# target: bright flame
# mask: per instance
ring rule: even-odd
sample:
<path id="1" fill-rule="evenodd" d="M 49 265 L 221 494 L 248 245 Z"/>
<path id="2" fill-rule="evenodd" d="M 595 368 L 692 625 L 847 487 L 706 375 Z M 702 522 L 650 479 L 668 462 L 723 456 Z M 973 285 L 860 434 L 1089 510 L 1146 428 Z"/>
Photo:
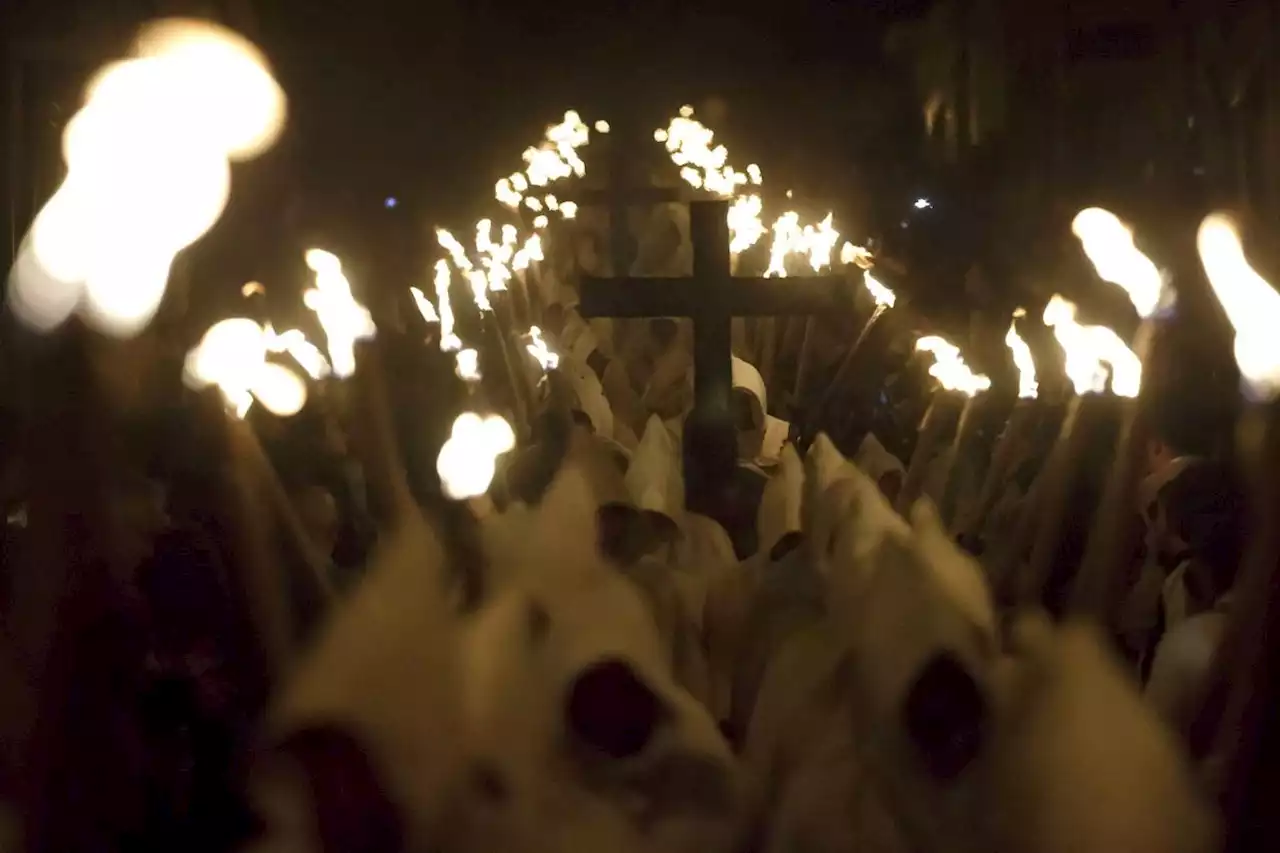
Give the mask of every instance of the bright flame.
<path id="1" fill-rule="evenodd" d="M 410 290 L 416 306 L 425 322 L 430 323 L 440 323 L 441 320 L 434 306 L 428 299 L 421 289 L 412 286 Z"/>
<path id="2" fill-rule="evenodd" d="M 527 352 L 537 361 L 544 371 L 556 369 L 559 363 L 559 355 L 552 351 L 546 343 L 538 326 L 532 326 L 527 334 L 531 341 L 526 346 Z"/>
<path id="3" fill-rule="evenodd" d="M 464 412 L 454 422 L 449 440 L 443 446 L 437 459 L 437 469 L 445 495 L 457 500 L 481 496 L 486 493 L 496 472 L 496 458 L 515 447 L 515 435 L 509 424 L 501 416 L 491 415 L 482 418 L 474 412 Z"/>
<path id="4" fill-rule="evenodd" d="M 248 298 L 254 295 L 265 295 L 265 289 L 263 285 L 255 281 L 249 282 L 242 286 L 241 292 L 244 298 Z"/>
<path id="5" fill-rule="evenodd" d="M 455 363 L 455 370 L 460 379 L 469 382 L 478 382 L 482 377 L 479 365 L 479 356 L 477 350 L 469 348 L 458 350 Z"/>
<path id="6" fill-rule="evenodd" d="M 281 333 L 276 333 L 271 325 L 267 324 L 264 328 L 264 338 L 267 351 L 274 354 L 288 353 L 313 380 L 320 380 L 330 375 L 332 369 L 317 346 L 307 339 L 305 333 L 298 329 L 291 329 Z"/>
<path id="7" fill-rule="evenodd" d="M 597 120 L 594 125 L 596 132 L 603 134 L 608 134 L 610 131 L 610 126 L 608 122 L 604 120 Z"/>
<path id="8" fill-rule="evenodd" d="M 1052 329 L 1064 353 L 1065 369 L 1078 394 L 1105 392 L 1110 375 L 1112 391 L 1119 396 L 1132 398 L 1137 396 L 1141 385 L 1142 365 L 1139 359 L 1113 330 L 1103 326 L 1082 326 L 1076 320 L 1076 305 L 1055 294 L 1046 307 L 1043 318 L 1044 323 Z"/>
<path id="9" fill-rule="evenodd" d="M 971 397 L 990 388 L 991 380 L 984 375 L 976 374 L 965 364 L 958 348 L 939 336 L 929 336 L 918 339 L 915 350 L 929 352 L 934 356 L 935 362 L 929 369 L 929 374 L 938 380 L 945 389 L 960 392 Z"/>
<path id="10" fill-rule="evenodd" d="M 1035 399 L 1038 395 L 1038 385 L 1034 360 L 1030 347 L 1020 336 L 1016 331 L 1016 319 L 1011 322 L 1005 341 L 1010 350 L 1016 367 L 1019 373 L 1019 398 L 1026 399 Z M 1015 312 L 1014 318 L 1024 315 L 1024 310 L 1021 314 Z"/>
<path id="11" fill-rule="evenodd" d="M 434 286 L 437 298 L 441 327 L 440 349 L 445 352 L 456 351 L 462 348 L 462 341 L 455 333 L 455 318 L 452 310 L 449 290 L 451 282 L 451 275 L 448 262 L 443 259 L 436 261 L 434 272 Z"/>
<path id="12" fill-rule="evenodd" d="M 763 203 L 760 196 L 754 194 L 736 197 L 728 210 L 728 223 L 731 241 L 730 246 L 731 254 L 738 255 L 755 245 L 767 232 L 762 220 Z"/>
<path id="13" fill-rule="evenodd" d="M 16 260 L 8 299 L 20 321 L 42 332 L 55 328 L 80 307 L 95 327 L 116 336 L 132 336 L 145 327 L 161 304 L 175 254 L 199 239 L 219 219 L 230 193 L 230 160 L 243 160 L 258 155 L 275 141 L 284 123 L 285 99 L 258 50 L 230 30 L 201 22 L 170 20 L 147 26 L 134 44 L 133 58 L 106 66 L 87 88 L 85 104 L 69 122 L 62 138 L 68 176 L 37 216 Z"/>
<path id="14" fill-rule="evenodd" d="M 870 270 L 864 270 L 864 284 L 878 306 L 893 307 L 896 303 L 896 294 L 889 288 L 880 282 L 873 276 Z"/>
<path id="15" fill-rule="evenodd" d="M 1280 294 L 1252 268 L 1245 255 L 1236 223 L 1223 214 L 1212 214 L 1203 221 L 1198 231 L 1197 246 L 1208 279 L 1236 333 L 1234 352 L 1242 377 L 1253 394 L 1261 398 L 1273 398 L 1280 390 L 1280 338 L 1276 337 L 1280 317 Z"/>
<path id="16" fill-rule="evenodd" d="M 307 394 L 304 381 L 284 366 L 266 361 L 273 333 L 247 318 L 233 318 L 217 323 L 207 331 L 199 344 L 188 353 L 184 368 L 184 380 L 193 388 L 217 386 L 238 418 L 243 418 L 256 400 L 274 414 L 285 417 L 295 414 L 305 405 Z"/>
<path id="17" fill-rule="evenodd" d="M 874 258 L 870 251 L 863 247 L 846 241 L 841 248 L 840 261 L 844 265 L 854 264 L 865 270 L 871 269 L 874 264 Z"/>
<path id="18" fill-rule="evenodd" d="M 1163 277 L 1152 261 L 1134 246 L 1132 230 L 1111 212 L 1100 208 L 1088 208 L 1080 212 L 1073 221 L 1072 230 L 1082 243 L 1085 252 L 1101 278 L 1125 290 L 1138 313 L 1144 319 L 1152 316 L 1165 299 L 1166 285 Z"/>
<path id="19" fill-rule="evenodd" d="M 316 274 L 315 287 L 304 292 L 303 297 L 304 304 L 315 313 L 325 333 L 334 374 L 339 378 L 348 378 L 355 372 L 355 343 L 373 337 L 377 332 L 369 311 L 357 302 L 352 295 L 349 282 L 343 272 L 341 262 L 334 254 L 318 249 L 309 249 L 305 256 L 307 265 Z"/>

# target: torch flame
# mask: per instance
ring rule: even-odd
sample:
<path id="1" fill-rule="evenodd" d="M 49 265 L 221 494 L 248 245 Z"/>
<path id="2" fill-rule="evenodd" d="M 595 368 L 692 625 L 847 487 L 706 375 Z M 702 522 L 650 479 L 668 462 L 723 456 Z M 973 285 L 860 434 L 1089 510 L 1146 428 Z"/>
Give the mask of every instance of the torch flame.
<path id="1" fill-rule="evenodd" d="M 462 341 L 455 333 L 455 320 L 451 305 L 451 300 L 449 290 L 451 282 L 451 275 L 448 262 L 443 259 L 436 261 L 434 272 L 434 284 L 439 310 L 441 329 L 440 349 L 445 352 L 456 351 L 462 348 Z"/>
<path id="2" fill-rule="evenodd" d="M 935 362 L 929 369 L 929 374 L 938 380 L 946 390 L 958 391 L 970 397 L 990 388 L 991 380 L 984 375 L 976 374 L 965 364 L 958 348 L 939 336 L 926 336 L 916 342 L 916 350 L 930 353 L 934 356 Z"/>
<path id="3" fill-rule="evenodd" d="M 421 289 L 411 286 L 410 290 L 416 306 L 425 322 L 430 323 L 440 323 L 441 320 L 434 306 L 427 298 Z"/>
<path id="4" fill-rule="evenodd" d="M 559 363 L 559 355 L 552 351 L 546 343 L 538 326 L 532 326 L 527 334 L 531 341 L 526 346 L 527 352 L 537 361 L 544 371 L 556 369 Z"/>
<path id="5" fill-rule="evenodd" d="M 1151 260 L 1134 246 L 1132 230 L 1111 212 L 1101 208 L 1088 208 L 1080 212 L 1075 218 L 1072 225 L 1073 232 L 1080 240 L 1086 254 L 1101 278 L 1125 290 L 1138 313 L 1144 319 L 1152 317 L 1166 298 L 1166 287 L 1164 278 Z"/>
<path id="6" fill-rule="evenodd" d="M 1064 353 L 1065 369 L 1078 394 L 1101 393 L 1106 390 L 1108 377 L 1110 375 L 1112 391 L 1119 396 L 1132 398 L 1137 396 L 1140 389 L 1142 373 L 1141 361 L 1114 331 L 1104 326 L 1082 326 L 1076 320 L 1076 305 L 1055 294 L 1046 307 L 1043 318 L 1044 323 L 1052 329 Z"/>
<path id="7" fill-rule="evenodd" d="M 135 42 L 132 59 L 108 65 L 87 88 L 85 104 L 67 125 L 62 141 L 68 176 L 38 214 L 17 256 L 8 297 L 18 319 L 40 332 L 54 329 L 81 307 L 90 323 L 113 336 L 133 336 L 148 324 L 163 298 L 174 256 L 200 238 L 219 218 L 230 195 L 230 160 L 249 159 L 274 143 L 284 122 L 285 98 L 255 47 L 232 31 L 202 22 L 170 20 L 146 27 Z"/>
<path id="8" fill-rule="evenodd" d="M 455 362 L 455 370 L 459 378 L 471 383 L 478 382 L 482 377 L 479 365 L 479 355 L 477 350 L 469 348 L 458 350 Z"/>
<path id="9" fill-rule="evenodd" d="M 217 323 L 207 331 L 199 344 L 187 354 L 183 376 L 189 386 L 197 388 L 217 386 L 238 418 L 244 418 L 256 400 L 274 414 L 285 417 L 295 414 L 305 405 L 307 394 L 304 381 L 284 366 L 266 361 L 273 333 L 247 318 L 232 318 Z"/>
<path id="10" fill-rule="evenodd" d="M 320 380 L 331 374 L 331 367 L 317 346 L 307 339 L 305 333 L 298 329 L 291 329 L 281 333 L 276 333 L 271 325 L 267 324 L 264 328 L 264 338 L 267 351 L 274 354 L 288 353 L 313 380 Z"/>
<path id="11" fill-rule="evenodd" d="M 515 447 L 514 431 L 502 416 L 490 415 L 483 418 L 474 412 L 464 412 L 454 422 L 449 440 L 443 446 L 437 459 L 437 469 L 445 494 L 456 500 L 482 496 L 486 493 L 496 472 L 496 458 Z"/>
<path id="12" fill-rule="evenodd" d="M 315 313 L 325 333 L 334 374 L 339 378 L 349 378 L 355 371 L 355 342 L 373 337 L 376 333 L 376 328 L 367 309 L 355 300 L 339 259 L 330 252 L 314 248 L 307 251 L 305 257 L 307 265 L 316 274 L 315 287 L 303 293 L 304 304 Z"/>
<path id="13" fill-rule="evenodd" d="M 1036 373 L 1036 367 L 1030 347 L 1019 335 L 1016 328 L 1016 318 L 1025 315 L 1024 309 L 1018 309 L 1015 313 L 1008 332 L 1005 341 L 1010 350 L 1016 367 L 1019 373 L 1019 399 L 1035 399 L 1038 395 L 1038 385 Z"/>
<path id="14" fill-rule="evenodd" d="M 1236 334 L 1234 350 L 1238 366 L 1249 391 L 1258 398 L 1270 399 L 1280 392 L 1280 347 L 1277 343 L 1277 324 L 1280 320 L 1280 296 L 1270 284 L 1251 267 L 1245 255 L 1237 226 L 1230 218 L 1222 214 L 1212 214 L 1203 221 L 1198 231 L 1197 246 L 1208 279 Z"/>
<path id="15" fill-rule="evenodd" d="M 878 306 L 889 307 L 893 307 L 896 302 L 896 294 L 889 288 L 877 280 L 869 269 L 864 271 L 863 275 L 864 279 L 864 284 Z"/>

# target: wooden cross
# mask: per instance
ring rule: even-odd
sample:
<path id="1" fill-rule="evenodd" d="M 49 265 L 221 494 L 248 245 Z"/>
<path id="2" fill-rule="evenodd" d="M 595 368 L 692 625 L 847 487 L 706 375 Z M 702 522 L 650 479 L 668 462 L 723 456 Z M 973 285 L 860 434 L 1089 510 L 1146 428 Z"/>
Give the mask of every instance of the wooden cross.
<path id="1" fill-rule="evenodd" d="M 583 278 L 579 310 L 584 317 L 685 317 L 693 319 L 695 406 L 685 426 L 683 446 L 687 509 L 716 517 L 736 465 L 736 434 L 731 412 L 731 320 L 736 317 L 821 314 L 852 309 L 853 295 L 846 277 L 760 278 L 731 276 L 727 201 L 700 201 L 690 203 L 693 256 L 693 278 Z"/>

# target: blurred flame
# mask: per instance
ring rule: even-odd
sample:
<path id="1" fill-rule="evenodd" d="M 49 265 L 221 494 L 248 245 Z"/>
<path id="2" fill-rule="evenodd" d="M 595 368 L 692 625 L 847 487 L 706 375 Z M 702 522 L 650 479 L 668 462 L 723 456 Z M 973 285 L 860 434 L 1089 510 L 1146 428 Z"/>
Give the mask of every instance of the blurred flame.
<path id="1" fill-rule="evenodd" d="M 107 65 L 87 87 L 85 103 L 67 125 L 62 140 L 68 176 L 38 214 L 16 260 L 8 296 L 14 312 L 23 323 L 42 332 L 57 327 L 80 306 L 95 327 L 111 335 L 131 336 L 145 327 L 161 304 L 175 254 L 199 239 L 219 218 L 230 194 L 230 160 L 251 159 L 274 142 L 284 124 L 285 98 L 256 48 L 233 31 L 203 22 L 171 19 L 148 26 L 138 36 L 131 59 Z"/>
<path id="2" fill-rule="evenodd" d="M 578 207 L 577 203 L 571 201 L 567 201 L 560 204 L 559 211 L 565 219 L 573 219 L 577 217 Z"/>
<path id="3" fill-rule="evenodd" d="M 1242 377 L 1253 395 L 1270 400 L 1280 391 L 1280 340 L 1277 336 L 1280 320 L 1280 296 L 1270 284 L 1251 267 L 1245 255 L 1236 222 L 1224 214 L 1212 214 L 1203 221 L 1198 231 L 1197 246 L 1208 279 L 1236 333 L 1234 352 Z"/>
<path id="4" fill-rule="evenodd" d="M 254 295 L 265 295 L 265 289 L 263 285 L 255 281 L 249 282 L 242 286 L 241 292 L 243 297 L 248 298 Z"/>
<path id="5" fill-rule="evenodd" d="M 531 341 L 526 345 L 526 349 L 540 365 L 544 371 L 556 369 L 559 363 L 559 355 L 552 351 L 546 343 L 538 326 L 532 326 L 527 334 Z"/>
<path id="6" fill-rule="evenodd" d="M 437 470 L 445 493 L 452 499 L 463 499 L 482 496 L 486 493 L 496 472 L 496 458 L 515 447 L 515 435 L 509 424 L 501 416 L 490 415 L 483 418 L 474 412 L 464 412 L 454 422 L 449 440 L 443 446 L 437 459 Z"/>
<path id="7" fill-rule="evenodd" d="M 482 377 L 479 365 L 479 357 L 477 349 L 466 348 L 458 351 L 456 355 L 455 370 L 458 376 L 466 382 L 478 382 Z"/>
<path id="8" fill-rule="evenodd" d="M 1079 394 L 1105 392 L 1110 374 L 1112 391 L 1119 396 L 1132 398 L 1137 396 L 1141 385 L 1142 363 L 1114 331 L 1104 326 L 1082 326 L 1076 320 L 1076 305 L 1055 294 L 1046 307 L 1043 318 L 1044 323 L 1052 329 L 1064 353 L 1065 371 Z"/>
<path id="9" fill-rule="evenodd" d="M 187 354 L 184 369 L 184 379 L 190 387 L 201 388 L 213 385 L 219 388 L 228 404 L 239 418 L 244 418 L 256 400 L 273 413 L 280 416 L 290 416 L 301 410 L 307 398 L 306 386 L 302 379 L 282 365 L 267 361 L 269 342 L 274 335 L 249 318 L 234 318 L 220 321 L 208 330 L 198 345 Z"/>
<path id="10" fill-rule="evenodd" d="M 330 252 L 312 248 L 305 253 L 306 264 L 315 274 L 315 287 L 304 292 L 303 297 L 304 304 L 315 313 L 325 333 L 334 374 L 339 378 L 348 378 L 355 372 L 355 345 L 357 341 L 373 337 L 376 333 L 376 328 L 367 309 L 355 300 L 339 259 Z"/>
<path id="11" fill-rule="evenodd" d="M 871 269 L 874 264 L 873 255 L 865 248 L 846 241 L 841 249 L 840 262 L 847 265 L 851 264 L 856 265 L 865 270 Z"/>
<path id="12" fill-rule="evenodd" d="M 610 131 L 610 126 L 608 122 L 604 120 L 599 120 L 595 122 L 594 127 L 595 131 L 602 134 L 608 134 Z"/>
<path id="13" fill-rule="evenodd" d="M 534 218 L 534 227 L 537 229 L 544 229 L 548 227 L 549 223 L 549 218 L 545 215 L 540 215 Z"/>
<path id="14" fill-rule="evenodd" d="M 878 306 L 889 307 L 893 307 L 896 303 L 896 294 L 890 289 L 873 276 L 870 270 L 864 270 L 864 284 Z"/>
<path id="15" fill-rule="evenodd" d="M 430 323 L 440 323 L 441 321 L 434 306 L 428 299 L 421 289 L 412 286 L 410 290 L 416 306 L 425 322 Z"/>
<path id="16" fill-rule="evenodd" d="M 1138 313 L 1144 319 L 1152 316 L 1165 298 L 1166 287 L 1163 277 L 1152 261 L 1134 246 L 1132 230 L 1111 212 L 1101 208 L 1087 208 L 1078 214 L 1072 222 L 1073 233 L 1079 238 L 1086 254 L 1101 278 L 1124 289 Z"/>
<path id="17" fill-rule="evenodd" d="M 763 202 L 758 195 L 738 196 L 730 206 L 728 217 L 729 230 L 731 238 L 730 251 L 733 255 L 740 254 L 755 245 L 767 231 L 762 221 Z"/>
<path id="18" fill-rule="evenodd" d="M 939 336 L 929 336 L 918 339 L 915 350 L 929 352 L 934 356 L 935 362 L 929 369 L 929 374 L 938 380 L 945 389 L 960 392 L 970 397 L 990 388 L 991 380 L 984 375 L 976 374 L 965 364 L 958 348 Z"/>
<path id="19" fill-rule="evenodd" d="M 1008 332 L 1005 341 L 1011 352 L 1014 363 L 1019 373 L 1019 398 L 1026 399 L 1035 399 L 1038 395 L 1038 385 L 1034 360 L 1030 347 L 1020 336 L 1016 329 L 1016 318 L 1024 315 L 1025 311 L 1018 309 L 1015 313 Z"/>
<path id="20" fill-rule="evenodd" d="M 451 276 L 448 261 L 441 259 L 436 262 L 434 270 L 434 286 L 436 294 L 441 326 L 440 350 L 447 352 L 459 350 L 462 346 L 462 341 L 455 333 L 455 320 L 451 305 L 449 289 L 451 282 Z"/>
<path id="21" fill-rule="evenodd" d="M 276 333 L 271 325 L 267 324 L 264 328 L 264 338 L 267 351 L 274 354 L 288 353 L 313 380 L 320 380 L 331 374 L 331 367 L 317 346 L 307 339 L 304 333 L 298 329 L 291 329 L 281 333 Z"/>
<path id="22" fill-rule="evenodd" d="M 527 270 L 531 262 L 544 260 L 542 244 L 540 235 L 534 234 L 529 238 L 521 249 L 516 252 L 513 258 L 513 268 L 519 271 Z"/>

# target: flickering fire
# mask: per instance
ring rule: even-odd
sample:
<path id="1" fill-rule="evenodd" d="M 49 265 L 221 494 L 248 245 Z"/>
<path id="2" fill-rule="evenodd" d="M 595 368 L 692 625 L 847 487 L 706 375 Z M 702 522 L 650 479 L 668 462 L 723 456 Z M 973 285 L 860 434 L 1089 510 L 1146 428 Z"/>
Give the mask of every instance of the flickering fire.
<path id="1" fill-rule="evenodd" d="M 339 259 L 330 252 L 314 248 L 307 251 L 305 257 L 307 265 L 315 274 L 315 287 L 304 292 L 303 297 L 304 304 L 313 311 L 325 332 L 333 371 L 338 378 L 348 378 L 355 372 L 355 345 L 357 341 L 372 338 L 376 333 L 376 328 L 367 309 L 355 300 Z"/>
<path id="2" fill-rule="evenodd" d="M 478 382 L 482 377 L 479 365 L 479 355 L 477 350 L 469 348 L 458 350 L 455 362 L 455 370 L 459 378 L 471 383 Z"/>
<path id="3" fill-rule="evenodd" d="M 275 332 L 271 324 L 264 326 L 264 337 L 267 351 L 276 354 L 288 353 L 313 380 L 320 380 L 330 375 L 331 367 L 317 346 L 307 339 L 305 333 L 298 329 L 290 329 L 280 333 Z"/>
<path id="4" fill-rule="evenodd" d="M 539 326 L 532 326 L 528 333 L 529 341 L 526 345 L 526 351 L 537 361 L 544 371 L 556 369 L 559 364 L 559 355 L 552 351 L 542 336 Z"/>
<path id="5" fill-rule="evenodd" d="M 893 307 L 896 302 L 896 294 L 889 288 L 875 278 L 871 271 L 868 269 L 863 272 L 864 284 L 878 306 Z"/>
<path id="6" fill-rule="evenodd" d="M 1035 399 L 1038 395 L 1038 386 L 1035 363 L 1030 347 L 1018 333 L 1016 327 L 1016 318 L 1026 315 L 1024 309 L 1018 309 L 1015 313 L 1005 340 L 1019 374 L 1019 399 Z"/>
<path id="7" fill-rule="evenodd" d="M 938 380 L 945 389 L 959 392 L 971 397 L 990 388 L 991 380 L 984 375 L 976 374 L 965 364 L 958 348 L 939 336 L 927 336 L 919 339 L 916 344 L 916 351 L 921 352 L 928 352 L 934 356 L 934 363 L 929 369 L 929 374 Z"/>
<path id="8" fill-rule="evenodd" d="M 444 444 L 437 458 L 437 469 L 445 495 L 457 500 L 483 496 L 489 488 L 496 472 L 496 459 L 515 447 L 515 434 L 505 419 L 497 415 L 481 416 L 473 412 L 465 412 L 455 419 L 449 440 Z"/>
<path id="9" fill-rule="evenodd" d="M 41 210 L 17 255 L 8 296 L 15 315 L 27 326 L 45 332 L 58 326 L 79 308 L 89 323 L 111 335 L 132 336 L 145 327 L 161 304 L 175 254 L 198 239 L 219 219 L 230 193 L 230 162 L 253 158 L 274 143 L 284 123 L 285 98 L 257 48 L 232 31 L 204 22 L 166 20 L 146 27 L 135 41 L 132 58 L 106 66 L 88 86 L 84 105 L 69 122 L 63 136 L 63 152 L 68 171 L 66 179 Z"/>
<path id="10" fill-rule="evenodd" d="M 285 366 L 267 361 L 271 333 L 248 318 L 231 318 L 217 323 L 207 331 L 199 344 L 188 353 L 184 368 L 184 380 L 193 388 L 217 386 L 237 418 L 244 418 L 256 400 L 275 415 L 284 416 L 296 414 L 306 402 L 307 394 L 305 382 Z"/>
<path id="11" fill-rule="evenodd" d="M 417 308 L 424 321 L 428 323 L 441 323 L 440 317 L 434 306 L 428 299 L 421 289 L 412 286 L 410 290 Z"/>
<path id="12" fill-rule="evenodd" d="M 1135 247 L 1133 231 L 1111 212 L 1101 208 L 1088 208 L 1077 214 L 1072 225 L 1073 233 L 1079 238 L 1086 254 L 1101 278 L 1125 290 L 1139 315 L 1144 319 L 1150 318 L 1170 295 L 1166 291 L 1166 284 L 1163 276 L 1150 259 Z"/>
<path id="13" fill-rule="evenodd" d="M 665 146 L 682 179 L 692 187 L 732 200 L 728 216 L 731 255 L 738 255 L 754 246 L 766 233 L 773 233 L 766 277 L 786 277 L 786 259 L 793 254 L 805 257 L 811 269 L 817 272 L 829 267 L 839 237 L 830 214 L 817 225 L 801 225 L 799 214 L 794 211 L 784 212 L 769 229 L 763 223 L 763 202 L 756 188 L 764 183 L 759 165 L 750 164 L 742 171 L 729 164 L 727 147 L 716 143 L 714 132 L 695 118 L 693 108 L 687 104 L 669 122 L 668 127 L 655 130 L 654 139 Z"/>
<path id="14" fill-rule="evenodd" d="M 1236 333 L 1234 352 L 1243 379 L 1252 396 L 1262 399 L 1273 399 L 1280 391 L 1280 342 L 1276 331 L 1280 326 L 1280 296 L 1270 284 L 1252 268 L 1245 256 L 1237 224 L 1225 214 L 1212 214 L 1203 221 L 1198 231 L 1197 246 L 1208 280 Z"/>
<path id="15" fill-rule="evenodd" d="M 1110 378 L 1112 392 L 1118 396 L 1133 398 L 1137 396 L 1141 387 L 1142 364 L 1136 355 L 1113 330 L 1103 326 L 1083 326 L 1076 321 L 1076 305 L 1056 294 L 1046 307 L 1043 318 L 1044 323 L 1051 328 L 1064 353 L 1065 371 L 1078 394 L 1103 393 Z"/>
<path id="16" fill-rule="evenodd" d="M 863 247 L 846 241 L 841 249 L 840 262 L 845 265 L 854 264 L 865 270 L 871 269 L 874 264 L 874 258 L 870 251 Z"/>
<path id="17" fill-rule="evenodd" d="M 436 294 L 441 327 L 440 350 L 446 352 L 456 351 L 462 349 L 462 342 L 455 332 L 455 318 L 452 310 L 450 293 L 451 275 L 448 262 L 441 258 L 435 264 L 433 281 Z"/>

